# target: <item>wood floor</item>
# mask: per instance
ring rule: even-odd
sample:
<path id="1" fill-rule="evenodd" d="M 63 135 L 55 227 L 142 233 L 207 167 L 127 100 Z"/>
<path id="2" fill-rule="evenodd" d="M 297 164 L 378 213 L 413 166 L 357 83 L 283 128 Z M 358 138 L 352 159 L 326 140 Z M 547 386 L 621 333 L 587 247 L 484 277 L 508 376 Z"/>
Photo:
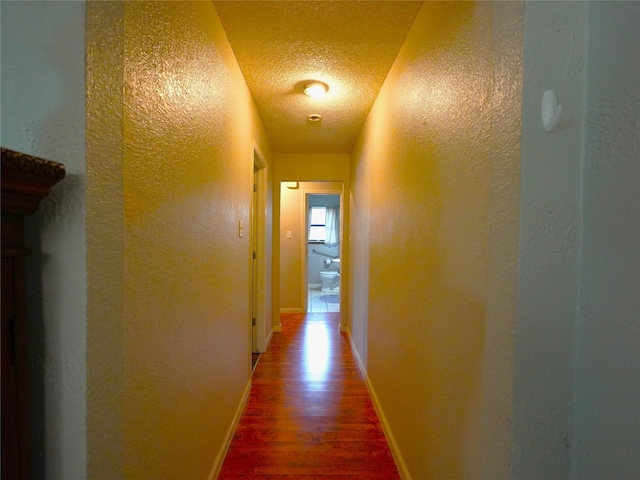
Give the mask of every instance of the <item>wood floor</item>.
<path id="1" fill-rule="evenodd" d="M 244 478 L 259 479 L 321 479 L 334 480 L 358 477 L 362 478 L 391 480 L 400 479 L 363 379 L 352 355 L 348 338 L 339 332 L 338 317 L 335 313 L 311 314 L 282 314 L 282 333 L 275 333 L 267 352 L 262 354 L 253 375 L 251 393 L 219 475 L 219 480 Z"/>

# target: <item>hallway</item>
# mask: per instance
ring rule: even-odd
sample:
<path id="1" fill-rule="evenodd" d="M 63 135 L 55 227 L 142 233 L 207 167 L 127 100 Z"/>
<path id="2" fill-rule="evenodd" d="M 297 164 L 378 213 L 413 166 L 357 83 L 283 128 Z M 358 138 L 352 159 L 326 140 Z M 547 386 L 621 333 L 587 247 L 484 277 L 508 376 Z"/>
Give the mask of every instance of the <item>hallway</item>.
<path id="1" fill-rule="evenodd" d="M 333 479 L 363 477 L 370 479 L 394 479 L 399 477 L 364 381 L 359 371 L 347 337 L 339 332 L 337 314 L 282 314 L 282 332 L 274 335 L 267 351 L 261 357 L 252 377 L 252 389 L 218 479 L 250 478 L 254 479 L 305 478 L 317 478 L 329 476 Z"/>
<path id="2" fill-rule="evenodd" d="M 359 475 L 364 467 L 380 472 L 377 456 L 390 460 L 379 428 L 364 427 L 361 418 L 374 419 L 369 391 L 402 479 L 640 479 L 640 215 L 640 1 L 537 2 L 317 1 L 52 1 L 0 1 L 2 147 L 63 164 L 67 174 L 24 227 L 27 269 L 29 408 L 29 479 L 216 479 L 246 406 L 223 476 L 240 476 L 235 464 L 256 471 L 247 478 Z M 282 202 L 287 193 L 301 196 L 304 182 L 341 193 L 340 320 L 349 342 L 327 323 L 335 297 L 324 297 L 327 312 L 285 317 L 285 333 L 280 333 L 281 313 L 303 312 L 309 281 L 320 282 L 319 274 L 305 275 L 306 207 Z M 250 353 L 274 339 L 252 378 Z M 541 119 L 542 102 L 557 114 L 555 129 Z M 313 342 L 322 361 L 303 348 L 307 335 L 327 344 Z M 350 354 L 366 366 L 366 390 Z M 552 90 L 557 106 L 542 99 Z M 308 95 L 319 85 L 323 98 Z M 295 473 L 275 471 L 288 464 Z"/>

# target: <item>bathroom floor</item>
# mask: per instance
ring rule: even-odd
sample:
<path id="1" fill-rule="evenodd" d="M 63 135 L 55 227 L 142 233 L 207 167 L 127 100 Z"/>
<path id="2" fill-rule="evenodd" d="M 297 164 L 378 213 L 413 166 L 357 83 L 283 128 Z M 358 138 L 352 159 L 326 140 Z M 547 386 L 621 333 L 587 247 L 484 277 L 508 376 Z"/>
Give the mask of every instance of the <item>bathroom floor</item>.
<path id="1" fill-rule="evenodd" d="M 340 312 L 339 288 L 335 292 L 327 293 L 322 292 L 319 284 L 310 284 L 308 287 L 308 313 Z"/>

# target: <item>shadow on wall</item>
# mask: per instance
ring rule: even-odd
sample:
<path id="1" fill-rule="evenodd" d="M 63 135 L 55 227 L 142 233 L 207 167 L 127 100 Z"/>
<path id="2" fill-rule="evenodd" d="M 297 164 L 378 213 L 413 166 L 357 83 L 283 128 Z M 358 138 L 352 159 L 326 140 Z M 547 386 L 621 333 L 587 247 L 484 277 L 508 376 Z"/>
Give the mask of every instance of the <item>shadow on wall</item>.
<path id="1" fill-rule="evenodd" d="M 24 132 L 34 152 L 44 158 L 65 164 L 67 173 L 63 181 L 52 189 L 50 195 L 42 201 L 36 214 L 25 219 L 26 244 L 33 250 L 25 263 L 27 278 L 44 280 L 27 283 L 29 330 L 29 404 L 30 478 L 45 478 L 45 472 L 57 468 L 59 459 L 47 458 L 47 453 L 64 446 L 53 445 L 69 421 L 81 425 L 83 417 L 79 416 L 70 420 L 63 415 L 65 396 L 75 388 L 83 392 L 81 363 L 66 364 L 73 351 L 82 351 L 85 346 L 70 338 L 69 331 L 83 331 L 85 325 L 76 323 L 75 318 L 60 319 L 81 301 L 82 283 L 69 284 L 64 277 L 81 275 L 83 255 L 74 252 L 74 244 L 84 243 L 84 206 L 85 182 L 84 175 L 73 174 L 74 171 L 84 171 L 84 144 L 69 133 L 76 129 L 84 129 L 84 125 L 72 124 L 74 119 L 84 118 L 85 105 L 83 101 L 84 75 L 78 75 L 77 61 L 85 56 L 85 44 L 76 42 L 79 26 L 73 19 L 66 19 L 64 24 L 58 25 L 48 38 L 39 40 L 46 48 L 45 54 L 50 61 L 45 70 L 50 76 L 52 91 L 57 92 L 56 101 L 48 112 Z M 70 288 L 76 289 L 77 299 L 64 299 Z M 60 7 L 52 6 L 50 12 L 60 16 Z M 63 243 L 67 250 L 60 255 Z M 56 254 L 42 251 L 45 247 Z M 81 306 L 78 311 L 84 313 Z"/>

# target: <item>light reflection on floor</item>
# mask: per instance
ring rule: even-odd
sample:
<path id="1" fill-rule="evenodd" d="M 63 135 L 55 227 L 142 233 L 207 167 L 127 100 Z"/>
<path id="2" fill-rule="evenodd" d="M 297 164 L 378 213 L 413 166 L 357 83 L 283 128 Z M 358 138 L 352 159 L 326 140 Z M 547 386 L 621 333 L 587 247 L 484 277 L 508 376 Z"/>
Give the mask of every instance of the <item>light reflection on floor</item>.
<path id="1" fill-rule="evenodd" d="M 305 328 L 304 350 L 305 380 L 312 382 L 322 382 L 326 381 L 329 368 L 329 352 L 330 346 L 329 335 L 326 322 L 308 322 Z"/>
<path id="2" fill-rule="evenodd" d="M 310 479 L 350 478 L 400 480 L 367 388 L 353 355 L 347 335 L 339 331 L 340 313 L 335 313 L 281 314 L 282 332 L 274 335 L 267 351 L 262 354 L 252 378 L 252 388 L 219 476 L 219 480 L 286 478 L 293 480 Z"/>

